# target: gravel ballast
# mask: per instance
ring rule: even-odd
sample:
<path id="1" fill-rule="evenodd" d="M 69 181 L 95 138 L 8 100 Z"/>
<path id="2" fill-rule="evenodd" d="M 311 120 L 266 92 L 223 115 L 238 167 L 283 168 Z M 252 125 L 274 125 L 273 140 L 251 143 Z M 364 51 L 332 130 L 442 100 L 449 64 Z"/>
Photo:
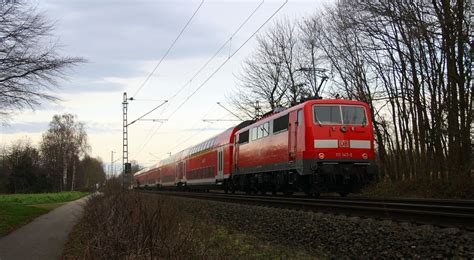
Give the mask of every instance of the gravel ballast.
<path id="1" fill-rule="evenodd" d="M 237 231 L 253 235 L 267 242 L 298 248 L 316 256 L 361 258 L 374 257 L 411 257 L 424 258 L 428 257 L 445 258 L 461 257 L 466 258 L 474 258 L 474 232 L 450 228 L 435 227 L 426 225 L 422 226 L 410 223 L 400 223 L 361 218 L 274 208 L 185 198 L 166 197 L 175 201 L 177 207 L 199 213 L 198 209 L 206 208 L 208 217 L 215 223 Z"/>

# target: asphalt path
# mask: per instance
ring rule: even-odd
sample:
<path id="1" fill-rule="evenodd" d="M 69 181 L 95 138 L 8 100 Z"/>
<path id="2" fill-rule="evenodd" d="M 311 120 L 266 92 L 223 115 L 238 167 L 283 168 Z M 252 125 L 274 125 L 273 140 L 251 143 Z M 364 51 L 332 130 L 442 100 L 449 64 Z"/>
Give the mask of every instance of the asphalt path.
<path id="1" fill-rule="evenodd" d="M 0 260 L 29 259 L 61 259 L 63 248 L 74 225 L 82 213 L 84 204 L 87 196 L 78 200 L 70 202 L 62 206 L 55 209 L 48 213 L 38 217 L 28 224 L 3 237 L 0 238 Z"/>

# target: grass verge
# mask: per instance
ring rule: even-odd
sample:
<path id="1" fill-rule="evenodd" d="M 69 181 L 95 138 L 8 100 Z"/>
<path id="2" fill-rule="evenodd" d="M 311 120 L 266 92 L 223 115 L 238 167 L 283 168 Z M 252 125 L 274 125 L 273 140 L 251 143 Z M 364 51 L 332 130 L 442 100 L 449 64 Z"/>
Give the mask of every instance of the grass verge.
<path id="1" fill-rule="evenodd" d="M 208 258 L 295 258 L 311 258 L 302 252 L 279 246 L 275 246 L 264 242 L 253 236 L 233 230 L 214 224 L 207 214 L 208 208 L 202 208 L 190 210 L 177 207 L 173 200 L 167 197 L 131 192 L 106 192 L 102 195 L 94 195 L 86 202 L 82 219 L 75 225 L 63 252 L 63 258 L 70 259 L 96 259 L 137 258 L 141 259 Z"/>
<path id="2" fill-rule="evenodd" d="M 61 193 L 24 194 L 18 194 L 0 195 L 0 236 L 6 235 L 13 230 L 29 222 L 33 219 L 52 210 L 53 209 L 64 204 L 64 202 L 75 200 L 87 195 L 87 193 L 81 192 L 63 192 Z"/>

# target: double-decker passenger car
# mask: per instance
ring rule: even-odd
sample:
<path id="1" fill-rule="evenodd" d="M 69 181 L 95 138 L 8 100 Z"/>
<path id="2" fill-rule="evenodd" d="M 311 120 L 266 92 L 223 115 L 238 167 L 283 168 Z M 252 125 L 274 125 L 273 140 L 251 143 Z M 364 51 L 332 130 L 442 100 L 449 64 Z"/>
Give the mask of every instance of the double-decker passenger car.
<path id="1" fill-rule="evenodd" d="M 222 189 L 226 191 L 267 192 L 283 192 L 288 195 L 296 191 L 303 191 L 310 195 L 330 191 L 338 192 L 342 195 L 353 192 L 373 178 L 375 173 L 373 131 L 372 122 L 367 104 L 362 102 L 338 99 L 332 100 L 319 100 L 308 101 L 279 112 L 272 113 L 257 121 L 247 121 L 199 144 L 184 150 L 160 162 L 154 171 L 146 171 L 135 174 L 135 186 L 141 186 L 142 179 L 159 187 L 190 189 Z M 159 181 L 149 181 L 150 177 Z"/>

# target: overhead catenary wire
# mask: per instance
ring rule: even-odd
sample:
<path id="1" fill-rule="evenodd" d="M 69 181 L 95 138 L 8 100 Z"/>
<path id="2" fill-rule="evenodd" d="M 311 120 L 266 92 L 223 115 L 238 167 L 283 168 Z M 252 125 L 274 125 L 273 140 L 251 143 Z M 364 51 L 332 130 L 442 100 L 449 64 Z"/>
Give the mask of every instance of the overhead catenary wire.
<path id="1" fill-rule="evenodd" d="M 184 138 L 182 138 L 177 142 L 178 144 L 174 146 L 170 149 L 168 150 L 172 151 L 178 147 L 185 143 L 193 137 L 200 133 L 204 131 L 205 128 L 201 128 L 197 130 L 192 134 Z M 210 108 L 203 116 L 203 118 L 207 116 L 212 112 L 214 107 L 215 107 L 215 104 L 213 104 Z M 198 119 L 198 120 L 194 121 L 196 122 L 192 125 L 191 129 L 195 128 L 198 124 L 202 122 L 202 121 Z"/>
<path id="2" fill-rule="evenodd" d="M 153 131 L 153 129 L 149 132 L 154 131 L 150 134 L 145 140 L 140 147 L 138 153 L 137 151 L 136 156 L 139 156 L 149 142 L 154 136 L 162 126 L 163 124 L 163 122 L 160 122 L 160 125 Z"/>
<path id="3" fill-rule="evenodd" d="M 168 119 L 172 117 L 189 99 L 193 96 L 218 72 L 219 72 L 222 67 L 238 52 L 264 27 L 288 2 L 288 0 L 286 0 L 271 16 L 267 18 L 263 24 L 249 37 L 226 59 L 218 66 L 216 70 L 215 70 L 196 88 L 190 95 L 186 97 L 183 101 L 168 117 Z"/>
<path id="4" fill-rule="evenodd" d="M 162 106 L 169 101 L 167 100 L 166 100 L 159 105 L 155 107 L 138 118 L 134 120 L 128 124 L 126 125 L 129 126 L 134 123 L 138 121 L 147 115 L 151 113 Z"/>
<path id="5" fill-rule="evenodd" d="M 288 0 L 285 0 L 285 2 L 265 20 L 265 22 L 259 26 L 257 30 L 252 33 L 237 49 L 218 66 L 216 70 L 215 70 L 188 96 L 184 100 L 168 117 L 169 120 L 183 105 L 203 87 L 217 72 L 219 72 L 222 67 L 252 39 L 280 10 L 288 3 Z M 217 54 L 214 54 L 201 68 L 195 75 L 196 77 Z M 249 20 L 258 9 L 260 5 L 259 5 L 244 22 L 238 29 L 237 33 L 243 25 Z M 150 137 L 149 140 L 156 134 L 159 129 L 164 124 L 160 124 L 160 125 Z M 185 84 L 189 84 L 195 78 L 192 78 Z M 222 45 L 216 53 L 218 53 L 223 49 Z M 170 100 L 178 94 L 176 94 L 167 100 Z M 142 146 L 139 153 L 145 148 Z M 233 38 L 231 36 L 228 41 L 229 41 Z M 144 146 L 149 142 L 147 141 Z M 184 141 L 188 141 L 189 138 Z M 223 46 L 225 47 L 226 42 Z"/>
<path id="6" fill-rule="evenodd" d="M 155 130 L 155 126 L 152 127 L 147 135 L 144 142 L 140 145 L 137 154 L 137 156 L 141 154 L 141 153 L 149 142 L 157 133 L 163 124 L 163 122 L 160 122 L 160 124 Z M 207 113 L 204 115 L 206 116 L 211 112 L 215 105 L 213 106 L 211 106 L 211 107 Z M 198 120 L 191 128 L 191 129 L 195 127 L 200 121 Z M 181 143 L 171 148 L 173 149 L 177 147 L 183 143 Z M 200 132 L 203 130 L 201 129 L 198 131 Z M 184 142 L 188 140 L 187 138 Z"/>
<path id="7" fill-rule="evenodd" d="M 205 0 L 202 0 L 201 2 L 192 15 L 188 20 L 184 27 L 183 27 L 178 35 L 174 40 L 170 46 L 160 60 L 149 74 L 138 88 L 136 92 L 133 94 L 132 98 L 134 98 L 146 84 L 159 67 L 164 60 L 168 55 L 176 43 L 180 38 L 188 26 L 191 22 L 202 6 Z"/>
<path id="8" fill-rule="evenodd" d="M 219 48 L 199 69 L 191 78 L 191 79 L 186 82 L 175 94 L 168 99 L 169 102 L 173 99 L 187 86 L 207 67 L 210 63 L 224 48 L 237 34 L 253 16 L 263 4 L 266 0 L 262 0 L 259 4 L 239 26 L 232 34 Z M 146 145 L 151 138 L 156 134 L 158 129 L 161 128 L 162 124 L 160 124 L 159 128 L 154 131 L 153 134 L 149 135 L 146 139 L 145 143 L 142 144 L 139 149 L 139 154 L 143 150 Z M 160 115 L 163 114 L 163 113 L 166 108 L 166 106 L 160 113 Z M 180 145 L 181 143 L 174 147 L 173 148 L 173 149 Z M 153 131 L 151 129 L 150 133 Z M 185 140 L 186 142 L 189 138 Z"/>
<path id="9" fill-rule="evenodd" d="M 191 78 L 191 79 L 186 82 L 175 94 L 167 100 L 171 100 L 181 93 L 181 91 L 193 81 L 210 63 L 225 47 L 228 43 L 232 41 L 233 37 L 235 37 L 237 34 L 253 16 L 263 4 L 266 0 L 262 0 L 259 4 L 249 15 L 239 26 L 232 34 L 216 51 L 199 69 Z M 229 50 L 229 57 L 230 55 L 230 48 Z"/>
<path id="10" fill-rule="evenodd" d="M 243 119 L 239 116 L 228 109 L 219 102 L 217 102 L 217 104 L 231 114 L 235 117 L 243 121 Z"/>

